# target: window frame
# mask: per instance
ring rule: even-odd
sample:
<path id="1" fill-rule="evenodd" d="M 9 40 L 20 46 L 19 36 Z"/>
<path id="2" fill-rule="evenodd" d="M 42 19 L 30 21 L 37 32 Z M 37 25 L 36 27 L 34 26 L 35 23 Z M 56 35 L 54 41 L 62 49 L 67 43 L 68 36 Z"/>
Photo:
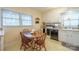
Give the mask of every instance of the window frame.
<path id="1" fill-rule="evenodd" d="M 32 27 L 33 25 L 33 16 L 28 14 L 17 12 L 12 10 L 6 9 L 1 9 L 1 26 L 4 27 Z M 4 10 L 10 11 L 18 14 L 19 16 L 19 20 L 18 18 L 19 22 L 19 25 L 11 25 L 13 26 L 9 25 L 10 26 L 6 25 L 7 26 L 3 25 L 3 14 Z M 31 16 L 32 21 L 31 19 L 32 22 L 32 25 L 24 25 L 26 26 L 22 25 L 22 16 L 20 15 L 27 15 Z M 14 19 L 13 17 L 12 19 Z"/>
<path id="2" fill-rule="evenodd" d="M 33 16 L 28 14 L 22 13 L 20 13 L 20 26 L 28 27 L 32 27 L 33 25 Z M 32 22 L 32 25 L 28 25 L 28 26 L 22 24 L 22 15 L 26 15 L 31 16 L 32 21 L 31 19 Z"/>
<path id="3" fill-rule="evenodd" d="M 65 16 L 65 13 L 64 13 L 60 16 L 62 16 L 63 23 L 63 27 L 66 29 L 79 29 L 79 27 L 78 28 L 79 25 L 79 23 L 78 24 L 78 26 L 75 26 L 75 27 L 71 24 L 73 20 L 78 20 L 78 21 L 79 22 L 79 18 L 78 19 L 74 18 L 76 19 L 69 19 L 69 24 L 71 25 L 65 26 L 64 23 L 66 21 L 68 21 L 68 19 L 64 19 L 63 16 Z M 73 12 L 75 12 L 74 10 Z M 75 24 L 74 23 L 74 25 L 75 25 Z"/>

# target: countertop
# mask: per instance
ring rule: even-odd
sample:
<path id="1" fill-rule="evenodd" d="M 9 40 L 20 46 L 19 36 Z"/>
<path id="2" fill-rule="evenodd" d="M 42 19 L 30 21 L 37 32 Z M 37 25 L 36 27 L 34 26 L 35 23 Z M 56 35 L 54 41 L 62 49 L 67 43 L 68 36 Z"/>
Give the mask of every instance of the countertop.
<path id="1" fill-rule="evenodd" d="M 79 29 L 60 29 L 58 30 L 69 31 L 79 31 Z"/>

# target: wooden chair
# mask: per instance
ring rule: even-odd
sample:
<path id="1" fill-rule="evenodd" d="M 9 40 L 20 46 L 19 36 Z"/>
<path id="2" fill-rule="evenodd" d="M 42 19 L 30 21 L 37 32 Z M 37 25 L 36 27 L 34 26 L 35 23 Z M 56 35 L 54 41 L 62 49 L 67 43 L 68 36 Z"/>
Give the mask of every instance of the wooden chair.
<path id="1" fill-rule="evenodd" d="M 29 48 L 31 47 L 32 40 L 29 38 L 24 36 L 23 32 L 20 32 L 21 37 L 21 41 L 22 43 L 20 47 L 21 50 L 23 46 L 24 50 L 24 51 Z"/>
<path id="2" fill-rule="evenodd" d="M 35 35 L 39 35 L 44 32 L 41 31 L 39 30 L 37 31 L 36 31 L 32 34 Z"/>
<path id="3" fill-rule="evenodd" d="M 23 29 L 23 32 L 31 32 L 31 29 Z"/>
<path id="4" fill-rule="evenodd" d="M 35 46 L 36 50 L 40 50 L 39 51 L 43 49 L 41 48 L 44 48 L 46 52 L 46 49 L 45 42 L 46 36 L 45 32 L 44 34 L 40 36 L 35 38 L 36 39 L 35 44 Z"/>

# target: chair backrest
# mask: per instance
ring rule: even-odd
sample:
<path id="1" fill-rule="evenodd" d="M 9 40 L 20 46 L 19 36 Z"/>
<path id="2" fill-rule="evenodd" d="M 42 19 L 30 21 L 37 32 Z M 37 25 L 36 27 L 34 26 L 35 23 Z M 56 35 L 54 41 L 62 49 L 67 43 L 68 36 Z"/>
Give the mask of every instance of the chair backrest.
<path id="1" fill-rule="evenodd" d="M 44 33 L 43 36 L 43 40 L 47 39 L 46 38 L 46 35 L 48 34 Z"/>
<path id="2" fill-rule="evenodd" d="M 47 34 L 43 33 L 44 34 L 38 37 L 36 37 L 36 39 L 35 43 L 39 45 L 41 45 L 45 43 L 46 35 Z"/>
<path id="3" fill-rule="evenodd" d="M 30 39 L 29 38 L 24 36 L 23 32 L 20 32 L 21 38 L 22 43 L 26 43 L 26 44 L 32 40 Z"/>
<path id="4" fill-rule="evenodd" d="M 23 29 L 23 32 L 31 32 L 31 29 Z"/>
<path id="5" fill-rule="evenodd" d="M 24 39 L 23 32 L 20 32 L 21 37 L 22 41 Z"/>
<path id="6" fill-rule="evenodd" d="M 38 36 L 42 34 L 43 32 L 39 30 L 37 31 L 36 31 L 32 34 Z"/>

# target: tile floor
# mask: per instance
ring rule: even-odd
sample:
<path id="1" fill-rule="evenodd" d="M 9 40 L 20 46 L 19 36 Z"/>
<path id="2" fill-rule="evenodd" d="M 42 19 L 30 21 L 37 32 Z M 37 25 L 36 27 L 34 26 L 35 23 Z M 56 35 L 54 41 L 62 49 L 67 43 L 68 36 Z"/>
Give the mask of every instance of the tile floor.
<path id="1" fill-rule="evenodd" d="M 47 47 L 47 51 L 72 51 L 72 50 L 66 47 L 65 47 L 61 44 L 61 42 L 58 41 L 55 41 L 56 40 L 50 39 L 50 37 L 48 35 L 46 39 L 46 47 Z M 16 43 L 13 45 L 12 46 L 5 47 L 5 51 L 21 51 L 20 49 L 20 45 L 21 45 L 20 41 L 16 41 Z M 23 50 L 22 51 L 23 51 Z"/>

